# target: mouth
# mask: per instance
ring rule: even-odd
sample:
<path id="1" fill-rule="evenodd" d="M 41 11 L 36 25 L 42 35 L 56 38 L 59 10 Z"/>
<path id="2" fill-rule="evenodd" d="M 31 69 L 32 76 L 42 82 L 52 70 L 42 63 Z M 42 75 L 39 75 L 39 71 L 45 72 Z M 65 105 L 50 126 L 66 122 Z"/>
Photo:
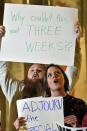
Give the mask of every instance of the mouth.
<path id="1" fill-rule="evenodd" d="M 34 79 L 38 79 L 39 77 L 39 75 L 38 74 L 34 74 L 32 78 Z"/>
<path id="2" fill-rule="evenodd" d="M 57 83 L 59 82 L 58 79 L 53 79 L 55 80 L 52 82 Z"/>

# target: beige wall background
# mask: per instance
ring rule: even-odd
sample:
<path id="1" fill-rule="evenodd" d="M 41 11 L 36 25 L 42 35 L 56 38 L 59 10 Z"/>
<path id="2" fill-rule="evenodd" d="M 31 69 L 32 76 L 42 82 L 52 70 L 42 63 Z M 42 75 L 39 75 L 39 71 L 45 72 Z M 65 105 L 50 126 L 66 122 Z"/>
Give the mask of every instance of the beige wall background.
<path id="1" fill-rule="evenodd" d="M 82 30 L 81 41 L 80 40 L 81 47 L 82 61 L 81 65 L 81 69 L 80 73 L 79 78 L 74 88 L 75 93 L 75 97 L 77 97 L 83 99 L 87 104 L 87 24 L 86 26 L 87 20 L 87 9 L 86 4 L 87 6 L 87 0 L 0 0 L 0 24 L 2 24 L 3 18 L 4 3 L 6 2 L 9 3 L 17 3 L 21 4 L 22 3 L 26 4 L 47 5 L 52 5 L 56 6 L 57 5 L 66 6 L 64 5 L 69 6 L 74 8 L 78 8 L 79 12 L 79 19 L 81 26 Z M 25 73 L 26 64 L 22 63 L 17 63 L 9 62 L 8 64 L 8 68 L 11 73 L 13 76 L 14 77 L 20 80 L 23 80 L 24 78 L 24 71 Z M 0 109 L 2 112 L 2 123 L 5 128 L 5 131 L 9 131 L 8 128 L 8 111 L 9 113 L 8 107 L 8 103 L 3 94 L 0 88 Z"/>

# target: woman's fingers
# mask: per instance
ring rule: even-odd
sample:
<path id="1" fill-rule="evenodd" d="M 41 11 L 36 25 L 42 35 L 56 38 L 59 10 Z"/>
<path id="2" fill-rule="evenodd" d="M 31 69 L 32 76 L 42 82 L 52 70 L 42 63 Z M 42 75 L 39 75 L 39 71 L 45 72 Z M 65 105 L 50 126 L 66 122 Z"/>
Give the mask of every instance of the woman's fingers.
<path id="1" fill-rule="evenodd" d="M 19 119 L 18 117 L 19 124 L 22 125 L 26 122 L 27 122 L 25 119 L 25 117 L 20 117 Z"/>
<path id="2" fill-rule="evenodd" d="M 76 34 L 76 47 L 79 48 L 80 48 L 80 44 L 79 46 L 80 42 L 81 30 L 80 24 L 77 23 L 74 27 L 74 30 Z"/>
<path id="3" fill-rule="evenodd" d="M 24 117 L 19 117 L 18 120 L 22 120 L 26 118 Z"/>
<path id="4" fill-rule="evenodd" d="M 25 126 L 25 122 L 26 123 L 25 117 L 19 117 L 21 118 L 17 118 L 14 123 L 15 128 L 16 128 L 18 131 L 21 126 Z"/>
<path id="5" fill-rule="evenodd" d="M 64 123 L 65 123 L 69 124 L 73 122 L 77 122 L 77 117 L 74 115 L 69 115 L 71 116 L 64 117 Z"/>
<path id="6" fill-rule="evenodd" d="M 2 38 L 5 34 L 6 30 L 5 32 L 5 27 L 4 26 L 0 26 L 0 38 Z"/>
<path id="7" fill-rule="evenodd" d="M 19 127 L 27 125 L 25 124 L 26 122 L 26 120 L 20 120 L 19 123 Z"/>
<path id="8" fill-rule="evenodd" d="M 75 34 L 76 33 L 80 33 L 81 31 L 80 25 L 77 25 L 77 23 L 74 27 Z"/>

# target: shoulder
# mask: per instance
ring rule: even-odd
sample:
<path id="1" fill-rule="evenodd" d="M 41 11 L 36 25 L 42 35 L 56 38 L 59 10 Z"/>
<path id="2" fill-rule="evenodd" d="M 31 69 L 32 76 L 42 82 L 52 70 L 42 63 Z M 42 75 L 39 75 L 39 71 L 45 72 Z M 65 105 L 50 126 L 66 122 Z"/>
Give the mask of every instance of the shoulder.
<path id="1" fill-rule="evenodd" d="M 81 99 L 68 95 L 66 95 L 65 100 L 67 100 L 69 102 L 76 104 L 82 105 L 82 104 L 86 105 L 86 103 Z"/>

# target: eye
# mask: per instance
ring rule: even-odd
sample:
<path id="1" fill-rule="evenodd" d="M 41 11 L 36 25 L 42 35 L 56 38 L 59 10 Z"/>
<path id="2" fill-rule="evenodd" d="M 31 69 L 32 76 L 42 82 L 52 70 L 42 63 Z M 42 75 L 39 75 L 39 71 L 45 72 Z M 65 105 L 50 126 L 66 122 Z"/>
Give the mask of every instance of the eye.
<path id="1" fill-rule="evenodd" d="M 38 69 L 37 71 L 38 73 L 43 71 L 41 70 L 43 69 Z"/>
<path id="2" fill-rule="evenodd" d="M 51 77 L 52 75 L 50 72 L 47 76 L 47 77 Z"/>
<path id="3" fill-rule="evenodd" d="M 58 71 L 56 71 L 54 72 L 58 75 L 62 74 Z"/>
<path id="4" fill-rule="evenodd" d="M 31 69 L 30 72 L 34 72 L 34 69 Z"/>

